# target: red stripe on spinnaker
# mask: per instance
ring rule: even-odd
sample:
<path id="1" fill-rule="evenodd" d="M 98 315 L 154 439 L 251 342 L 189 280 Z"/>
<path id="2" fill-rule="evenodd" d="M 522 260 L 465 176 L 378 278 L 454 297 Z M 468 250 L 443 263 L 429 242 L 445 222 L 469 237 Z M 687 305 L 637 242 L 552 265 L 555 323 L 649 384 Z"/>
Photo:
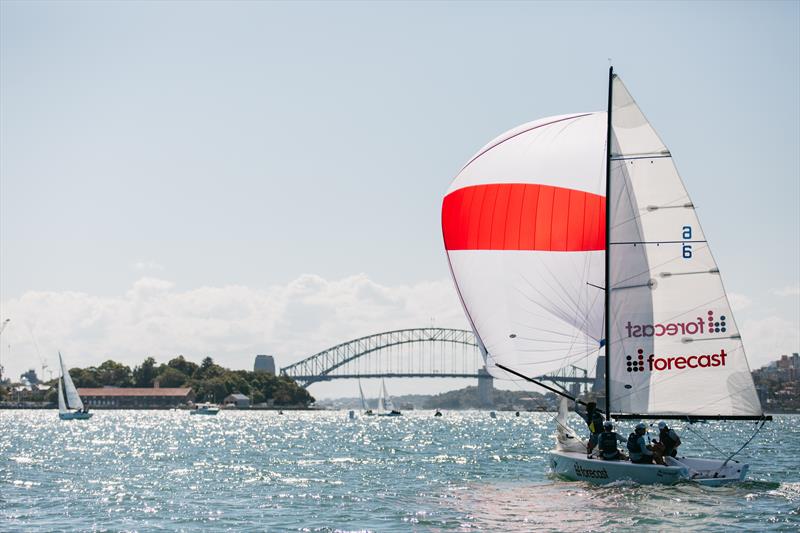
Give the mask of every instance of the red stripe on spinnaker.
<path id="1" fill-rule="evenodd" d="M 582 191 L 546 185 L 545 184 L 488 184 L 465 187 L 452 192 L 444 198 L 442 209 L 442 225 L 446 250 L 528 250 L 551 251 L 592 251 L 605 249 L 605 218 L 606 200 L 603 196 Z"/>

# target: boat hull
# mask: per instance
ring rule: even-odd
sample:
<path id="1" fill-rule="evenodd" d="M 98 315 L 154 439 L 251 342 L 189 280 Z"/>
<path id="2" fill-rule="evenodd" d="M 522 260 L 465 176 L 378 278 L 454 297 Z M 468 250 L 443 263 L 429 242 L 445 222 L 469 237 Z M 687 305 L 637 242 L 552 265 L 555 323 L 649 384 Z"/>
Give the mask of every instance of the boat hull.
<path id="1" fill-rule="evenodd" d="M 70 412 L 65 413 L 59 413 L 59 418 L 62 420 L 87 420 L 91 418 L 94 413 L 86 413 Z"/>
<path id="2" fill-rule="evenodd" d="M 190 411 L 191 416 L 192 415 L 217 415 L 220 409 L 216 408 L 211 408 L 209 409 L 198 409 Z"/>
<path id="3" fill-rule="evenodd" d="M 745 478 L 749 465 L 731 461 L 723 467 L 724 461 L 712 459 L 682 458 L 678 459 L 667 458 L 667 465 L 647 465 L 635 464 L 628 461 L 608 461 L 596 458 L 588 459 L 586 454 L 553 450 L 550 454 L 550 466 L 554 474 L 564 478 L 577 481 L 586 481 L 597 484 L 604 484 L 619 481 L 630 481 L 640 484 L 672 484 L 684 481 L 689 481 L 709 486 L 717 486 L 728 483 L 741 481 Z"/>

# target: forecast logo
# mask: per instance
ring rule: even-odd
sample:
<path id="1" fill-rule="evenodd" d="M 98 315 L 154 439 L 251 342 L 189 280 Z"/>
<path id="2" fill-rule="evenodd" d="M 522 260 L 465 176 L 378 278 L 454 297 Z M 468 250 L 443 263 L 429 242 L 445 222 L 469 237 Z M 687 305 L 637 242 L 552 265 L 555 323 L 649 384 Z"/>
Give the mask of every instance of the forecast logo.
<path id="1" fill-rule="evenodd" d="M 695 320 L 682 322 L 678 322 L 647 324 L 638 324 L 628 321 L 625 329 L 629 338 L 672 336 L 679 335 L 698 335 L 718 333 L 724 333 L 727 331 L 726 322 L 726 316 L 722 315 L 715 319 L 714 310 L 707 310 L 707 317 L 698 316 Z"/>
<path id="2" fill-rule="evenodd" d="M 630 355 L 626 356 L 627 362 L 627 373 L 648 371 L 652 372 L 670 370 L 679 370 L 725 366 L 728 354 L 721 348 L 718 353 L 693 355 L 669 356 L 658 356 L 651 354 L 645 357 L 643 349 L 638 349 L 635 357 Z"/>

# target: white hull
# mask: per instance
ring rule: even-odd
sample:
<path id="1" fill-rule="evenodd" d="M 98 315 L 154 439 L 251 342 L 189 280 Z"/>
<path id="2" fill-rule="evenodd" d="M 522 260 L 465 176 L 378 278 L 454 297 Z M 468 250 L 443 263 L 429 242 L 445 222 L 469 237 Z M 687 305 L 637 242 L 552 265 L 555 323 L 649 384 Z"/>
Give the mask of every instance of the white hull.
<path id="1" fill-rule="evenodd" d="M 572 480 L 603 484 L 618 481 L 631 481 L 641 484 L 672 484 L 682 481 L 690 481 L 709 486 L 715 486 L 744 480 L 750 465 L 731 460 L 723 469 L 721 460 L 692 458 L 666 459 L 668 466 L 635 464 L 628 461 L 608 461 L 596 458 L 588 459 L 586 454 L 553 450 L 550 454 L 550 467 L 556 475 Z"/>
<path id="2" fill-rule="evenodd" d="M 217 415 L 220 410 L 220 408 L 216 406 L 206 405 L 199 405 L 194 409 L 190 411 L 190 415 Z"/>

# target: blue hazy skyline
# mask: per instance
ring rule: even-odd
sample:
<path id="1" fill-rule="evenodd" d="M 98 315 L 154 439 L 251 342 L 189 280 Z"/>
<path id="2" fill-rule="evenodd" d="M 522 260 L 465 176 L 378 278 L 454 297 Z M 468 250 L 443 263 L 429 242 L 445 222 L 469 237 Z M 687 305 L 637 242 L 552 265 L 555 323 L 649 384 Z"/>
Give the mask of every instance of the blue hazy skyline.
<path id="1" fill-rule="evenodd" d="M 224 366 L 249 368 L 256 353 L 275 353 L 279 367 L 345 340 L 395 327 L 466 326 L 449 280 L 439 224 L 441 198 L 460 166 L 491 138 L 522 123 L 549 115 L 605 109 L 608 58 L 669 148 L 695 204 L 733 302 L 753 368 L 800 347 L 800 210 L 800 5 L 796 2 L 672 2 L 668 3 L 532 2 L 404 3 L 318 2 L 4 2 L 0 6 L 0 316 L 13 319 L 0 342 L 0 362 L 13 379 L 44 357 L 52 367 L 59 347 L 76 367 L 112 358 L 134 365 L 150 354 L 161 362 L 180 352 L 195 360 L 210 354 Z M 325 385 L 311 392 L 322 398 L 340 386 Z"/>

